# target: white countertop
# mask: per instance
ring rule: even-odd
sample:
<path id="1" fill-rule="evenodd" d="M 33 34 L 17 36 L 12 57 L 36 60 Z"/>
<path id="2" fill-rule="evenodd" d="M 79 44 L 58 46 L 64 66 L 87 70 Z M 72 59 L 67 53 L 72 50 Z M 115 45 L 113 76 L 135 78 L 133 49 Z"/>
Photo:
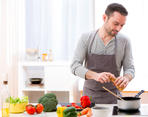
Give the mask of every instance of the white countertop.
<path id="1" fill-rule="evenodd" d="M 44 112 L 41 114 L 28 115 L 25 111 L 25 113 L 19 114 L 10 114 L 10 117 L 58 117 L 56 113 L 57 112 L 48 112 L 44 113 Z M 148 117 L 148 115 L 144 115 L 146 116 L 142 115 L 144 116 L 138 115 L 114 115 L 111 117 Z M 112 107 L 116 105 L 110 104 L 97 104 L 97 106 L 99 106 L 103 107 L 101 106 L 106 107 Z M 148 111 L 148 104 L 143 104 L 140 106 L 146 108 L 143 110 Z M 87 116 L 83 116 L 81 117 L 85 117 Z"/>

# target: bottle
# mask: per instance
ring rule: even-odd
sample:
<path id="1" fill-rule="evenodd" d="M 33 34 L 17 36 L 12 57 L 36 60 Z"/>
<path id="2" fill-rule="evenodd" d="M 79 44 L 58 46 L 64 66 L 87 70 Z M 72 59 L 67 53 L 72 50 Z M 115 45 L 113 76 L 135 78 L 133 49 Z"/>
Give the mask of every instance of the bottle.
<path id="1" fill-rule="evenodd" d="M 2 117 L 9 117 L 9 103 L 10 105 L 9 100 L 10 95 L 9 97 L 8 85 L 8 81 L 4 80 L 2 84 L 1 91 L 1 109 Z"/>
<path id="2" fill-rule="evenodd" d="M 50 62 L 53 61 L 53 56 L 51 48 L 49 51 L 49 60 Z"/>
<path id="3" fill-rule="evenodd" d="M 48 58 L 47 54 L 48 55 L 47 53 L 43 53 L 42 56 L 42 61 L 47 61 L 47 56 Z"/>
<path id="4" fill-rule="evenodd" d="M 114 83 L 116 79 L 117 78 L 110 77 L 110 79 L 119 91 L 123 91 L 125 89 L 122 87 L 120 87 L 114 84 Z"/>

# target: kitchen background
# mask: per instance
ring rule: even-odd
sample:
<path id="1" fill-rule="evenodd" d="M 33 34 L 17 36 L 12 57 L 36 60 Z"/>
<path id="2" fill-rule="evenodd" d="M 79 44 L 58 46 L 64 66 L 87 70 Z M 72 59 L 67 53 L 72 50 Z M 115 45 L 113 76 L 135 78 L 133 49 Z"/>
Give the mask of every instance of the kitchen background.
<path id="1" fill-rule="evenodd" d="M 0 80 L 8 77 L 10 93 L 13 96 L 29 95 L 31 101 L 35 101 L 38 96 L 51 91 L 56 93 L 60 97 L 67 95 L 69 101 L 77 100 L 80 95 L 80 90 L 82 90 L 83 84 L 83 80 L 72 75 L 69 67 L 77 41 L 78 41 L 81 34 L 98 28 L 103 24 L 102 16 L 106 7 L 109 3 L 115 2 L 123 4 L 128 10 L 129 14 L 127 18 L 127 22 L 121 32 L 127 35 L 131 39 L 134 59 L 136 71 L 136 75 L 134 79 L 124 91 L 138 91 L 144 89 L 146 92 L 148 88 L 147 82 L 148 76 L 147 71 L 148 61 L 147 63 L 148 58 L 147 49 L 148 51 L 147 40 L 148 13 L 147 15 L 148 7 L 148 0 L 0 0 L 0 69 Z M 30 78 L 36 78 L 34 77 L 43 79 L 42 83 L 39 86 L 29 85 L 31 83 Z M 65 98 L 60 100 L 65 101 Z"/>

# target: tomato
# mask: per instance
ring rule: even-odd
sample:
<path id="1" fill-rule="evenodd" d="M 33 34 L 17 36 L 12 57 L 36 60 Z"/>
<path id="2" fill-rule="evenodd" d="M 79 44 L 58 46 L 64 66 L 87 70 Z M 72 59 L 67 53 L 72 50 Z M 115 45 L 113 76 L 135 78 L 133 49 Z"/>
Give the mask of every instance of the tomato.
<path id="1" fill-rule="evenodd" d="M 26 112 L 29 114 L 33 115 L 36 111 L 35 107 L 31 104 L 28 104 L 26 107 Z"/>
<path id="2" fill-rule="evenodd" d="M 67 107 L 71 107 L 71 105 L 67 105 Z"/>
<path id="3" fill-rule="evenodd" d="M 36 112 L 39 114 L 42 112 L 44 108 L 42 104 L 37 104 L 36 107 Z"/>

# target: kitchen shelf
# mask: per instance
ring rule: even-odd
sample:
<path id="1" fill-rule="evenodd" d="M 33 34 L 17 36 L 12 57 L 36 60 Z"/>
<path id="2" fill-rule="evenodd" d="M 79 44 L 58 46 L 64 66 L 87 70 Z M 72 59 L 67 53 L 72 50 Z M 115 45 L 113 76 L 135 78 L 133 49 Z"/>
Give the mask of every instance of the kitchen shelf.
<path id="1" fill-rule="evenodd" d="M 24 61 L 19 63 L 19 80 L 18 84 L 19 94 L 20 97 L 26 95 L 30 96 L 29 99 L 30 101 L 34 102 L 34 98 L 36 101 L 41 95 L 39 94 L 44 94 L 50 92 L 55 92 L 59 99 L 59 102 L 66 101 L 65 99 L 67 99 L 67 103 L 69 100 L 73 98 L 71 97 L 70 96 L 71 93 L 70 93 L 73 81 L 71 77 L 70 66 L 69 62 L 61 61 L 46 62 L 30 61 Z M 39 77 L 43 78 L 43 87 L 35 86 L 31 86 L 30 88 L 29 83 L 30 83 L 29 78 L 33 78 L 31 77 Z M 65 98 L 63 95 L 64 94 L 68 94 L 69 99 Z"/>
<path id="2" fill-rule="evenodd" d="M 22 91 L 47 91 L 45 89 L 37 88 L 24 88 L 26 89 L 22 89 Z"/>
<path id="3" fill-rule="evenodd" d="M 22 89 L 22 91 L 66 91 L 64 92 L 69 91 L 71 90 L 64 89 L 66 90 L 62 89 L 64 90 L 60 89 L 62 90 L 58 89 L 54 90 L 53 88 L 53 90 L 49 89 L 45 89 L 37 88 L 24 88 L 26 89 Z"/>
<path id="4" fill-rule="evenodd" d="M 20 62 L 20 65 L 25 66 L 65 66 L 65 65 L 69 66 L 70 62 L 60 61 L 52 61 L 54 62 L 44 61 L 45 62 L 41 61 L 26 61 L 24 62 Z"/>

